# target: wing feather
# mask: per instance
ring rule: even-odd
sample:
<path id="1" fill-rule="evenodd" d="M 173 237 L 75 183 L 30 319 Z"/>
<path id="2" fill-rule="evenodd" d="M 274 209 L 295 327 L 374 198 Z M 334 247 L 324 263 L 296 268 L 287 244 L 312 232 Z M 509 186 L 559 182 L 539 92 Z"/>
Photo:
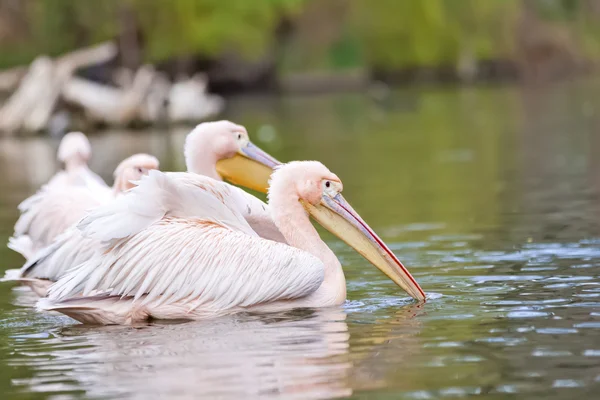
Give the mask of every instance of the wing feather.
<path id="1" fill-rule="evenodd" d="M 79 223 L 78 227 L 86 236 L 95 238 L 104 242 L 127 237 L 142 231 L 165 216 L 212 218 L 227 226 L 251 234 L 255 234 L 231 200 L 230 185 L 216 181 L 210 178 L 190 173 L 164 173 L 153 169 L 148 175 L 143 177 L 136 187 L 114 201 L 102 207 L 97 208 Z"/>
<path id="2" fill-rule="evenodd" d="M 198 175 L 186 173 L 162 173 L 158 171 L 151 171 L 149 176 L 143 178 L 133 190 L 101 206 L 84 188 L 73 188 L 69 194 L 45 187 L 19 206 L 24 212 L 17 225 L 24 225 L 11 240 L 11 247 L 19 250 L 30 260 L 20 269 L 23 276 L 46 279 L 55 281 L 62 277 L 68 269 L 89 259 L 95 251 L 102 251 L 106 246 L 105 242 L 130 236 L 143 230 L 167 215 L 171 216 L 213 219 L 221 224 L 250 235 L 256 235 L 242 213 L 249 207 L 238 199 L 246 197 L 253 198 L 256 202 L 252 209 L 268 213 L 261 201 L 233 186 Z M 120 283 L 130 272 L 113 269 L 107 279 Z M 34 224 L 34 235 L 39 245 L 24 246 L 32 242 L 26 234 Z M 163 238 L 152 238 L 145 246 L 150 247 Z M 67 229 L 68 225 L 78 221 L 77 229 Z M 52 238 L 65 229 L 66 231 L 50 244 Z M 258 215 L 258 211 L 252 211 L 252 215 Z M 144 257 L 144 253 L 140 252 L 138 257 Z M 52 212 L 56 207 L 60 212 Z M 38 251 L 42 246 L 48 246 Z"/>
<path id="3" fill-rule="evenodd" d="M 14 236 L 9 240 L 13 243 L 23 243 L 23 238 L 27 237 L 31 244 L 23 255 L 27 258 L 40 249 L 50 244 L 54 239 L 84 216 L 87 210 L 92 209 L 101 204 L 89 190 L 81 187 L 63 188 L 44 186 L 38 192 L 22 202 L 19 206 L 21 214 L 15 226 Z"/>
<path id="4" fill-rule="evenodd" d="M 261 237 L 283 243 L 287 243 L 285 239 L 276 226 L 273 221 L 267 204 L 256 197 L 235 186 L 232 186 L 232 200 L 240 211 L 248 223 L 257 234 Z"/>
<path id="5" fill-rule="evenodd" d="M 94 239 L 84 237 L 76 227 L 71 227 L 62 234 L 58 236 L 52 244 L 40 250 L 24 264 L 20 271 L 20 276 L 24 277 L 44 279 L 55 281 L 62 277 L 68 270 L 71 267 L 79 264 L 90 258 L 99 247 L 99 242 Z"/>
<path id="6" fill-rule="evenodd" d="M 204 305 L 212 309 L 221 310 L 249 306 L 279 300 L 288 300 L 303 297 L 315 291 L 324 280 L 324 266 L 320 260 L 306 252 L 280 243 L 245 234 L 213 221 L 184 219 L 168 217 L 132 236 L 113 243 L 111 248 L 73 269 L 62 279 L 51 287 L 49 296 L 54 300 L 63 300 L 81 294 L 86 297 L 95 291 L 109 291 L 110 295 L 131 298 L 140 305 L 152 303 L 154 307 L 183 302 L 190 305 L 190 309 Z"/>

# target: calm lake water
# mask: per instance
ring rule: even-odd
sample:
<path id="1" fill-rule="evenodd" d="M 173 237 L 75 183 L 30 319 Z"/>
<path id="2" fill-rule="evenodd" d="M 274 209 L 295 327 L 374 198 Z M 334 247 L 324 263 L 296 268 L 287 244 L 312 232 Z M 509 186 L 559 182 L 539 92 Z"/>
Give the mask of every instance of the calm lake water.
<path id="1" fill-rule="evenodd" d="M 600 395 L 600 94 L 600 82 L 587 81 L 532 89 L 511 87 L 419 89 L 395 92 L 383 100 L 361 95 L 289 98 L 253 98 L 232 100 L 224 117 L 245 125 L 256 143 L 281 160 L 318 159 L 343 179 L 345 196 L 411 270 L 431 299 L 422 307 L 415 304 L 365 260 L 328 233 L 323 236 L 342 261 L 348 281 L 348 301 L 341 309 L 299 310 L 273 315 L 244 315 L 211 321 L 126 327 L 85 327 L 64 316 L 37 313 L 30 308 L 35 299 L 27 291 L 0 284 L 0 391 L 3 399 L 136 399 L 261 398 L 306 399 L 349 397 L 357 399 L 428 399 L 474 397 L 489 399 L 597 399 Z M 57 140 L 39 138 L 23 140 L 0 140 L 0 242 L 5 242 L 17 217 L 16 205 L 55 173 Z M 108 132 L 93 136 L 93 168 L 109 181 L 117 162 L 136 151 L 156 154 L 165 170 L 183 170 L 182 144 L 188 129 L 156 130 L 144 132 Z M 19 267 L 22 258 L 1 246 L 0 270 Z"/>

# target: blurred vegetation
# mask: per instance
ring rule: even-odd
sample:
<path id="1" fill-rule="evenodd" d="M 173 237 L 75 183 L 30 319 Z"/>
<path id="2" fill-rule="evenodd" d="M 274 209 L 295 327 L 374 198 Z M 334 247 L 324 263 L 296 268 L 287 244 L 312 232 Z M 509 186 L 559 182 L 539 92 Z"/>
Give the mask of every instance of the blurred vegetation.
<path id="1" fill-rule="evenodd" d="M 568 47 L 574 47 L 579 56 L 594 59 L 600 56 L 600 0 L 592 0 L 343 0 L 112 0 L 94 1 L 62 0 L 0 0 L 0 68 L 27 63 L 40 54 L 56 55 L 95 42 L 131 35 L 138 37 L 142 61 L 154 62 L 189 55 L 199 55 L 205 58 L 216 58 L 225 53 L 234 53 L 251 60 L 277 53 L 278 68 L 285 71 L 330 70 L 360 67 L 392 70 L 410 67 L 455 66 L 466 60 L 501 60 L 518 58 L 519 42 L 527 41 L 527 29 L 522 29 L 524 17 L 530 16 L 545 37 L 555 35 L 560 44 L 568 37 Z"/>
<path id="2" fill-rule="evenodd" d="M 92 43 L 115 38 L 128 29 L 139 29 L 144 46 L 144 61 L 154 62 L 185 54 L 196 53 L 212 56 L 226 50 L 240 51 L 246 57 L 260 56 L 272 44 L 275 28 L 283 17 L 300 11 L 304 0 L 258 0 L 254 1 L 238 0 L 112 0 L 94 1 L 62 0 L 27 0 L 20 2 L 9 0 L 0 0 L 0 31 L 0 42 L 3 50 L 0 56 L 0 66 L 6 66 L 25 63 L 40 53 L 55 55 Z M 134 16 L 127 20 L 129 14 Z M 123 26 L 133 24 L 138 26 Z"/>
<path id="3" fill-rule="evenodd" d="M 514 29 L 520 8 L 520 2 L 508 0 L 443 0 L 409 1 L 381 0 L 374 2 L 367 0 L 356 0 L 355 18 L 359 31 L 359 38 L 365 49 L 369 62 L 382 67 L 432 66 L 456 63 L 464 52 L 472 53 L 478 59 L 502 58 L 508 56 L 513 49 L 514 41 Z"/>

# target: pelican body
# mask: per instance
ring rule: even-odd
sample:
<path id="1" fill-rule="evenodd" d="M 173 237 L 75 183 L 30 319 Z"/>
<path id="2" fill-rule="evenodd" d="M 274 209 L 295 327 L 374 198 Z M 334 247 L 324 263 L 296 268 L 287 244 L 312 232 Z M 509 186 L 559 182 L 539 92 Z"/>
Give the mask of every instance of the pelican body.
<path id="1" fill-rule="evenodd" d="M 80 132 L 70 132 L 63 138 L 59 147 L 57 156 L 66 168 L 59 172 L 35 194 L 22 202 L 18 207 L 21 215 L 15 226 L 13 237 L 9 241 L 9 247 L 20 253 L 27 259 L 31 257 L 40 249 L 47 246 L 59 235 L 81 218 L 86 210 L 107 202 L 116 196 L 132 187 L 131 180 L 138 180 L 150 169 L 158 169 L 158 160 L 150 155 L 138 154 L 125 159 L 114 172 L 115 181 L 112 191 L 101 178 L 90 170 L 87 164 L 91 155 L 91 146 L 86 136 Z"/>
<path id="2" fill-rule="evenodd" d="M 319 162 L 293 162 L 279 167 L 273 173 L 269 190 L 269 204 L 272 220 L 285 239 L 285 244 L 262 238 L 251 227 L 236 206 L 231 186 L 197 174 L 152 172 L 124 196 L 90 213 L 77 225 L 84 235 L 106 243 L 104 249 L 70 271 L 50 288 L 49 299 L 42 299 L 38 304 L 39 309 L 59 311 L 84 323 L 109 324 L 126 324 L 149 319 L 201 319 L 244 311 L 275 311 L 298 307 L 328 307 L 342 304 L 346 298 L 345 277 L 339 260 L 319 236 L 309 219 L 309 214 L 364 256 L 414 298 L 423 301 L 426 295 L 403 265 L 342 197 L 342 184 L 338 177 Z"/>
<path id="3" fill-rule="evenodd" d="M 59 279 L 67 270 L 69 261 L 78 263 L 89 257 L 97 247 L 93 240 L 83 238 L 77 229 L 70 230 L 89 210 L 109 202 L 134 186 L 132 182 L 137 181 L 150 170 L 158 168 L 159 162 L 155 157 L 145 154 L 136 154 L 125 159 L 116 168 L 114 174 L 114 184 L 111 188 L 99 177 L 88 169 L 87 162 L 91 155 L 91 148 L 86 136 L 79 132 L 72 132 L 64 136 L 59 147 L 58 157 L 65 166 L 65 170 L 59 172 L 35 194 L 22 202 L 19 206 L 21 215 L 15 226 L 15 232 L 9 240 L 8 247 L 22 254 L 28 261 L 20 270 L 7 270 L 3 281 L 16 281 L 28 285 L 39 295 L 44 296 L 50 284 Z M 64 244 L 68 244 L 62 249 L 61 258 L 56 258 L 53 264 L 39 262 L 51 251 Z"/>
<path id="4" fill-rule="evenodd" d="M 217 181 L 222 181 L 222 175 L 238 183 L 256 190 L 266 192 L 272 168 L 280 163 L 251 142 L 245 127 L 227 121 L 201 123 L 187 135 L 184 150 L 187 168 L 190 173 L 205 176 Z M 73 226 L 55 239 L 51 244 L 46 241 L 24 265 L 17 274 L 12 269 L 9 274 L 11 279 L 17 278 L 30 285 L 38 295 L 44 296 L 50 284 L 62 277 L 70 267 L 78 265 L 91 257 L 94 252 L 102 248 L 101 242 L 95 239 L 83 236 L 79 230 Z M 229 193 L 230 205 L 236 209 L 259 236 L 281 242 L 286 241 L 273 223 L 266 204 L 254 196 L 234 186 L 222 183 Z M 78 211 L 61 217 L 64 223 L 54 228 L 62 232 L 70 223 L 75 223 L 83 216 L 86 209 L 95 208 L 100 204 L 88 194 L 85 198 L 92 202 Z M 121 193 L 117 189 L 124 185 L 130 188 L 132 177 L 126 173 L 128 164 L 123 163 L 115 170 L 115 193 Z M 68 208 L 61 206 L 65 201 L 78 199 L 72 190 L 69 195 L 49 196 L 59 209 L 68 212 Z M 52 221 L 47 212 L 43 215 L 48 222 Z M 48 207 L 41 206 L 37 208 L 46 211 Z M 86 204 L 82 200 L 76 204 Z M 132 179 L 138 180 L 139 176 Z"/>

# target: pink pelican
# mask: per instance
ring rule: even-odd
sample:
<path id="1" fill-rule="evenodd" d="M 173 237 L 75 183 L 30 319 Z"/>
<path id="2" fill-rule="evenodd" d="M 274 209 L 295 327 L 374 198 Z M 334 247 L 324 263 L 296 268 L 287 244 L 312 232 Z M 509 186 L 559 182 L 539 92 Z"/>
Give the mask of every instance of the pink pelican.
<path id="1" fill-rule="evenodd" d="M 61 187 L 84 186 L 93 191 L 102 194 L 107 187 L 103 179 L 90 170 L 88 166 L 88 162 L 92 154 L 90 142 L 84 134 L 80 132 L 70 132 L 65 135 L 61 141 L 57 154 L 57 158 L 64 166 L 64 170 L 60 171 L 52 177 L 46 186 L 51 187 Z"/>
<path id="2" fill-rule="evenodd" d="M 292 162 L 276 169 L 272 176 L 269 191 L 270 211 L 274 222 L 286 240 L 286 244 L 260 238 L 233 204 L 231 187 L 206 177 L 187 173 L 162 173 L 154 170 L 126 195 L 92 212 L 78 224 L 83 234 L 106 243 L 104 249 L 82 264 L 74 268 L 50 288 L 49 298 L 40 300 L 38 309 L 58 311 L 84 323 L 126 324 L 149 319 L 199 319 L 245 311 L 269 312 L 298 307 L 324 307 L 340 305 L 346 300 L 345 278 L 340 262 L 332 251 L 321 239 L 309 219 L 309 215 L 360 253 L 415 299 L 425 301 L 425 294 L 411 275 L 391 251 L 343 198 L 341 180 L 319 162 Z"/>
<path id="3" fill-rule="evenodd" d="M 209 177 L 219 181 L 224 179 L 228 181 L 263 193 L 267 193 L 269 178 L 274 168 L 281 163 L 252 143 L 245 127 L 231 122 L 224 120 L 200 124 L 186 136 L 184 151 L 187 171 L 193 173 Z M 236 187 L 231 186 L 232 194 L 234 204 L 255 232 L 261 237 L 282 242 L 284 238 L 274 224 L 269 213 L 267 204 L 256 197 Z"/>
<path id="4" fill-rule="evenodd" d="M 252 143 L 245 127 L 225 120 L 211 122 L 200 123 L 187 135 L 184 147 L 184 152 L 187 171 L 209 177 L 219 181 L 226 180 L 232 183 L 241 185 L 263 193 L 267 193 L 269 179 L 273 168 L 281 163 Z"/>
<path id="5" fill-rule="evenodd" d="M 9 239 L 8 247 L 20 253 L 27 259 L 31 257 L 39 250 L 49 245 L 59 235 L 82 218 L 87 210 L 96 207 L 109 201 L 133 186 L 132 181 L 138 180 L 150 170 L 158 168 L 158 161 L 155 157 L 145 154 L 136 154 L 122 161 L 116 169 L 114 175 L 115 181 L 112 189 L 101 180 L 96 182 L 96 175 L 87 169 L 87 165 L 81 164 L 73 171 L 68 168 L 72 160 L 80 160 L 79 152 L 67 160 L 67 170 L 59 172 L 52 180 L 35 194 L 22 202 L 18 207 L 22 214 L 15 225 L 13 237 Z"/>
<path id="6" fill-rule="evenodd" d="M 64 264 L 67 259 L 49 267 L 44 265 L 38 269 L 31 267 L 50 250 L 61 237 L 70 237 L 73 226 L 90 210 L 108 202 L 133 187 L 132 181 L 137 181 L 150 170 L 157 169 L 159 164 L 155 157 L 145 154 L 136 154 L 126 159 L 119 164 L 114 173 L 114 183 L 112 191 L 107 185 L 102 192 L 97 188 L 91 189 L 86 185 L 74 185 L 62 183 L 45 186 L 32 196 L 20 204 L 21 215 L 15 226 L 14 236 L 9 239 L 8 247 L 22 254 L 28 261 L 21 269 L 8 269 L 1 281 L 15 281 L 28 286 L 41 297 L 45 295 L 48 287 L 66 271 Z M 96 248 L 89 243 L 79 240 L 72 243 L 83 246 L 75 253 L 80 257 L 89 256 Z"/>
<path id="7" fill-rule="evenodd" d="M 86 136 L 80 132 L 69 132 L 61 141 L 57 154 L 57 159 L 64 165 L 64 169 L 55 174 L 37 193 L 25 200 L 18 206 L 21 215 L 15 226 L 15 232 L 9 242 L 9 247 L 23 255 L 26 259 L 32 256 L 36 251 L 52 242 L 55 237 L 81 218 L 86 208 L 94 207 L 101 203 L 109 200 L 122 191 L 132 187 L 126 180 L 139 178 L 141 173 L 146 173 L 147 169 L 158 168 L 158 162 L 154 157 L 146 155 L 139 155 L 131 157 L 122 162 L 115 172 L 115 183 L 112 192 L 105 182 L 96 174 L 90 170 L 87 163 L 91 156 L 91 146 Z"/>
<path id="8" fill-rule="evenodd" d="M 191 172 L 221 181 L 223 176 L 242 185 L 261 191 L 266 192 L 272 168 L 280 163 L 249 141 L 248 133 L 244 127 L 227 121 L 201 123 L 187 135 L 184 148 L 187 170 Z M 59 236 L 53 243 L 36 253 L 34 257 L 30 257 L 20 270 L 10 270 L 4 280 L 17 280 L 29 286 L 40 296 L 45 296 L 48 287 L 63 276 L 69 268 L 86 260 L 102 245 L 98 240 L 83 236 L 75 226 Z M 236 208 L 256 233 L 261 237 L 281 242 L 285 240 L 272 220 L 266 204 L 254 196 L 236 187 L 223 183 L 228 189 L 232 206 Z M 73 222 L 77 222 L 84 214 L 72 215 Z"/>

